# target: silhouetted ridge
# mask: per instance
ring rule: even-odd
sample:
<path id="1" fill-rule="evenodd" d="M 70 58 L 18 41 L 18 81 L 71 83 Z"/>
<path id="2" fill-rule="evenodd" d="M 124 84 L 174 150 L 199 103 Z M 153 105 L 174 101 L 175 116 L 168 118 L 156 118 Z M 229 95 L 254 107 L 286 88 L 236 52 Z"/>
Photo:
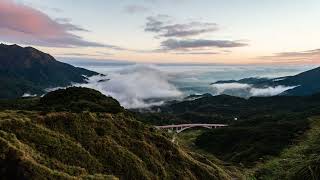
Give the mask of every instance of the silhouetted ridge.
<path id="1" fill-rule="evenodd" d="M 55 58 L 32 47 L 26 47 L 24 48 L 17 45 L 8 45 L 0 44 L 0 79 L 2 84 L 0 88 L 0 98 L 12 98 L 21 97 L 25 93 L 42 95 L 45 88 L 50 88 L 70 85 L 72 82 L 77 83 L 85 83 L 88 76 L 98 75 L 98 73 L 57 61 Z"/>
<path id="2" fill-rule="evenodd" d="M 306 96 L 314 94 L 320 92 L 320 67 L 314 69 L 307 71 L 301 73 L 293 76 L 281 77 L 271 79 L 265 78 L 247 78 L 239 80 L 230 80 L 218 81 L 211 84 L 220 84 L 237 83 L 248 84 L 255 88 L 263 88 L 281 86 L 289 86 L 293 88 L 288 90 L 287 90 L 279 95 L 296 96 Z"/>

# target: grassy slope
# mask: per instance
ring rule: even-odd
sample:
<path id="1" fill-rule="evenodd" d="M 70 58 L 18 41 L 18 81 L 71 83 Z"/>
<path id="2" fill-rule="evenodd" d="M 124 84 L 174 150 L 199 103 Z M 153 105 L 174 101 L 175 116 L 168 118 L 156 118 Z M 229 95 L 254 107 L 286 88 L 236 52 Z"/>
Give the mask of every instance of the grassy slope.
<path id="1" fill-rule="evenodd" d="M 1 141 L 0 154 L 0 177 L 11 179 L 41 179 L 45 176 L 49 179 L 91 178 L 98 179 L 104 179 L 118 177 L 123 179 L 231 179 L 230 175 L 215 162 L 197 154 L 180 149 L 177 145 L 173 144 L 166 134 L 156 131 L 154 127 L 147 126 L 136 120 L 132 114 L 121 107 L 117 101 L 94 90 L 85 88 L 68 88 L 49 93 L 42 98 L 21 99 L 8 101 L 0 101 L 0 137 Z"/>
<path id="2" fill-rule="evenodd" d="M 103 113 L 92 113 L 86 112 L 78 114 L 67 112 L 42 113 L 26 111 L 2 111 L 0 114 L 0 172 L 2 177 L 17 178 L 21 179 L 26 178 L 38 179 L 45 176 L 49 179 L 53 179 L 60 178 L 65 179 L 90 177 L 96 179 L 114 178 L 108 174 L 125 179 L 177 179 L 181 178 L 196 179 L 229 179 L 230 177 L 226 172 L 210 161 L 194 153 L 189 153 L 180 149 L 161 134 L 122 113 L 115 114 Z"/>
<path id="3" fill-rule="evenodd" d="M 195 143 L 198 147 L 207 151 L 228 162 L 232 162 L 251 167 L 258 163 L 267 159 L 271 156 L 276 156 L 284 149 L 288 146 L 305 131 L 309 128 L 309 124 L 305 117 L 282 115 L 280 116 L 264 116 L 242 122 L 237 125 L 231 126 L 230 127 L 217 129 L 206 132 L 197 137 Z"/>
<path id="4" fill-rule="evenodd" d="M 242 174 L 247 176 L 246 180 L 247 179 L 265 179 L 272 180 L 285 179 L 302 180 L 300 179 L 309 180 L 315 180 L 319 179 L 320 175 L 320 116 L 310 118 L 310 129 L 305 132 L 297 141 L 281 152 L 280 156 L 274 156 L 269 160 L 262 162 L 255 166 L 247 170 L 243 170 Z M 209 153 L 200 149 L 195 145 L 195 141 L 197 137 L 208 130 L 189 130 L 179 134 L 177 140 L 182 146 L 205 156 L 209 159 L 216 158 Z M 228 167 L 228 164 L 220 161 L 223 166 Z M 233 172 L 238 172 L 235 168 Z M 219 161 L 217 158 L 215 161 Z"/>
<path id="5" fill-rule="evenodd" d="M 222 161 L 212 154 L 196 146 L 195 142 L 198 136 L 209 130 L 205 129 L 190 129 L 177 134 L 175 134 L 175 143 L 179 145 L 181 148 L 200 154 L 208 159 L 213 162 L 214 162 L 225 169 L 226 170 L 234 177 L 238 177 L 240 179 L 245 179 L 245 175 L 241 169 L 241 167 L 237 167 L 232 164 L 233 163 L 229 163 Z"/>
<path id="6" fill-rule="evenodd" d="M 259 177 L 259 179 L 293 179 L 300 180 L 298 179 L 311 180 L 315 180 L 320 178 L 320 117 L 310 118 L 311 124 L 311 129 L 305 133 L 305 135 L 294 145 L 287 149 L 282 152 L 280 156 L 273 159 L 264 164 L 260 165 L 256 171 L 255 176 Z"/>

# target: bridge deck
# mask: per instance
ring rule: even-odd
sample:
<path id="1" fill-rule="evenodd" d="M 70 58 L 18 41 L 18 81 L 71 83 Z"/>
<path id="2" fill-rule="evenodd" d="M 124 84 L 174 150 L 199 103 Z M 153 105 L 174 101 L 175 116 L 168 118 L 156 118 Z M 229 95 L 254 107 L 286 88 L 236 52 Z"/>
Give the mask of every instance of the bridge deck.
<path id="1" fill-rule="evenodd" d="M 169 125 L 159 126 L 155 126 L 155 127 L 160 129 L 175 128 L 191 127 L 225 127 L 229 125 L 225 124 L 180 124 L 178 125 Z"/>

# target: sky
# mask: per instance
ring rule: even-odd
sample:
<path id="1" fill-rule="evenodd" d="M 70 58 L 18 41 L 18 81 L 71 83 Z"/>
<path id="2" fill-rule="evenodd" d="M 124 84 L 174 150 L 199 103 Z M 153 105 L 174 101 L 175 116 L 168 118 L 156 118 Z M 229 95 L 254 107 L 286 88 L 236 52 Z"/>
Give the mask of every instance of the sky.
<path id="1" fill-rule="evenodd" d="M 57 58 L 84 59 L 124 61 L 147 63 L 196 63 L 253 64 L 320 64 L 320 0 L 266 0 L 262 1 L 250 0 L 115 0 L 0 0 L 0 42 L 8 44 L 14 43 L 25 46 L 33 46 L 52 55 Z"/>

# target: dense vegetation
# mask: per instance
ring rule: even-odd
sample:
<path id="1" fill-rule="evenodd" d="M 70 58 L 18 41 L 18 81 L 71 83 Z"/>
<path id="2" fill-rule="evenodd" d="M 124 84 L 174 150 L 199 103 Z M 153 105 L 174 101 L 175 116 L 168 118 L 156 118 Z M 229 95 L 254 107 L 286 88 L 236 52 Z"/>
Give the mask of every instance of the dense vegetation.
<path id="1" fill-rule="evenodd" d="M 285 114 L 291 114 L 296 112 L 303 113 L 307 113 L 312 112 L 313 114 L 320 113 L 317 107 L 320 103 L 320 94 L 314 94 L 316 95 L 303 97 L 293 96 L 256 97 L 254 97 L 247 99 L 225 95 L 213 96 L 208 96 L 189 101 L 176 102 L 166 105 L 158 107 L 154 107 L 150 112 L 147 112 L 140 114 L 144 117 L 141 119 L 147 123 L 157 124 L 190 123 L 235 123 L 234 118 L 236 118 L 241 121 L 257 117 L 261 117 L 270 115 Z"/>
<path id="2" fill-rule="evenodd" d="M 98 91 L 92 89 L 80 87 L 71 87 L 64 89 L 59 89 L 55 91 L 47 93 L 46 95 L 41 98 L 37 97 L 12 99 L 6 99 L 0 100 L 0 110 L 6 110 L 10 109 L 15 110 L 15 109 L 26 110 L 33 110 L 49 112 L 57 112 L 61 111 L 76 112 L 88 111 L 93 112 L 104 112 L 115 113 L 124 112 L 124 108 L 120 106 L 119 102 L 113 98 L 104 95 Z"/>
<path id="3" fill-rule="evenodd" d="M 38 178 L 46 174 L 49 179 L 61 178 L 66 179 L 76 178 L 111 179 L 115 178 L 128 179 L 177 179 L 181 178 L 198 179 L 227 179 L 239 177 L 246 173 L 248 177 L 260 179 L 317 179 L 319 175 L 319 155 L 320 149 L 319 118 L 315 116 L 320 115 L 320 94 L 304 97 L 285 96 L 245 99 L 223 95 L 219 96 L 205 96 L 198 99 L 181 102 L 172 102 L 166 106 L 153 108 L 162 111 L 155 113 L 132 113 L 122 108 L 117 101 L 94 90 L 73 87 L 52 92 L 41 98 L 22 98 L 14 100 L 0 100 L 0 176 L 9 179 Z M 203 117 L 201 122 L 212 123 L 218 122 L 230 124 L 228 128 L 196 131 L 176 136 L 178 145 L 171 142 L 171 136 L 164 132 L 158 131 L 151 126 L 147 126 L 143 122 L 151 124 L 156 120 L 160 124 L 190 122 L 200 122 L 193 117 Z M 239 172 L 234 166 L 241 168 L 243 173 Z M 239 118 L 236 122 L 233 117 Z"/>
<path id="4" fill-rule="evenodd" d="M 78 112 L 85 111 L 98 112 L 102 112 L 119 113 L 125 110 L 120 106 L 119 102 L 112 98 L 113 97 L 108 97 L 99 92 L 92 89 L 85 88 L 79 87 L 70 87 L 66 89 L 61 89 L 51 92 L 47 94 L 42 98 L 40 100 L 39 104 L 39 108 L 48 111 L 48 110 L 53 111 L 65 111 Z"/>
<path id="5" fill-rule="evenodd" d="M 265 161 L 271 157 L 279 155 L 285 149 L 295 142 L 303 134 L 311 127 L 308 118 L 315 115 L 320 115 L 320 93 L 315 95 L 303 97 L 295 96 L 256 97 L 248 99 L 239 98 L 225 95 L 217 96 L 208 96 L 194 100 L 172 103 L 166 106 L 160 107 L 155 107 L 161 112 L 153 113 L 142 113 L 143 121 L 151 123 L 164 124 L 193 123 L 226 123 L 230 125 L 228 128 L 224 128 L 205 131 L 193 138 L 196 147 L 214 155 L 225 161 L 234 163 L 248 168 L 252 168 L 257 164 Z M 237 120 L 233 120 L 236 116 Z"/>
<path id="6" fill-rule="evenodd" d="M 42 106 L 47 102 L 46 107 L 42 111 L 19 110 L 20 105 L 14 106 L 12 101 L 9 110 L 1 110 L 0 115 L 0 178 L 5 179 L 40 179 L 44 177 L 51 179 L 71 179 L 75 178 L 94 179 L 111 179 L 116 177 L 122 179 L 229 179 L 236 176 L 224 168 L 220 163 L 180 148 L 171 142 L 167 135 L 157 131 L 153 127 L 147 126 L 138 121 L 110 98 L 106 97 L 95 91 L 82 88 L 68 88 L 68 89 L 50 93 L 42 99 L 33 99 L 29 101 L 25 99 L 16 102 L 31 102 L 29 108 Z M 105 108 L 109 109 L 117 109 L 122 111 L 100 112 L 96 105 L 106 105 L 106 107 L 117 106 L 117 108 Z M 79 102 L 88 101 L 91 103 L 86 103 L 78 105 Z M 70 105 L 75 103 L 77 106 Z"/>
<path id="7" fill-rule="evenodd" d="M 309 125 L 305 119 L 300 117 L 288 117 L 290 116 L 274 117 L 268 117 L 258 118 L 244 124 L 240 123 L 236 126 L 232 126 L 227 128 L 223 128 L 203 133 L 196 139 L 195 143 L 198 147 L 207 151 L 226 161 L 240 163 L 247 165 L 252 165 L 257 162 L 262 161 L 269 156 L 278 154 L 304 132 L 308 129 Z"/>
<path id="8" fill-rule="evenodd" d="M 255 173 L 255 176 L 261 179 L 293 179 L 297 180 L 306 179 L 315 180 L 320 178 L 320 130 L 320 117 L 311 117 L 310 120 L 311 126 L 310 130 L 305 133 L 298 141 L 295 145 L 293 145 L 282 152 L 280 156 L 272 159 L 266 163 L 259 166 Z"/>
<path id="9" fill-rule="evenodd" d="M 295 179 L 316 180 L 320 178 L 320 117 L 320 94 L 315 94 L 307 97 L 293 96 L 257 97 L 245 99 L 223 95 L 219 96 L 207 96 L 192 101 L 174 102 L 162 107 L 157 107 L 153 109 L 154 113 L 144 113 L 140 116 L 142 120 L 149 123 L 166 124 L 191 123 L 203 122 L 208 123 L 215 123 L 219 122 L 231 125 L 226 128 L 207 130 L 191 130 L 183 132 L 176 137 L 178 143 L 196 152 L 199 152 L 209 157 L 215 156 L 227 163 L 231 163 L 236 166 L 242 167 L 243 173 L 246 174 L 248 179 Z M 164 117 L 170 117 L 168 120 Z M 237 120 L 233 119 L 237 116 Z"/>
<path id="10" fill-rule="evenodd" d="M 21 97 L 25 93 L 42 95 L 44 93 L 44 89 L 56 87 L 67 86 L 73 82 L 78 83 L 85 83 L 86 76 L 98 75 L 98 73 L 81 68 L 74 67 L 68 64 L 57 61 L 50 55 L 37 50 L 31 47 L 26 47 L 24 48 L 17 45 L 8 45 L 0 44 L 0 79 L 1 83 L 0 90 L 0 98 L 14 98 Z"/>

